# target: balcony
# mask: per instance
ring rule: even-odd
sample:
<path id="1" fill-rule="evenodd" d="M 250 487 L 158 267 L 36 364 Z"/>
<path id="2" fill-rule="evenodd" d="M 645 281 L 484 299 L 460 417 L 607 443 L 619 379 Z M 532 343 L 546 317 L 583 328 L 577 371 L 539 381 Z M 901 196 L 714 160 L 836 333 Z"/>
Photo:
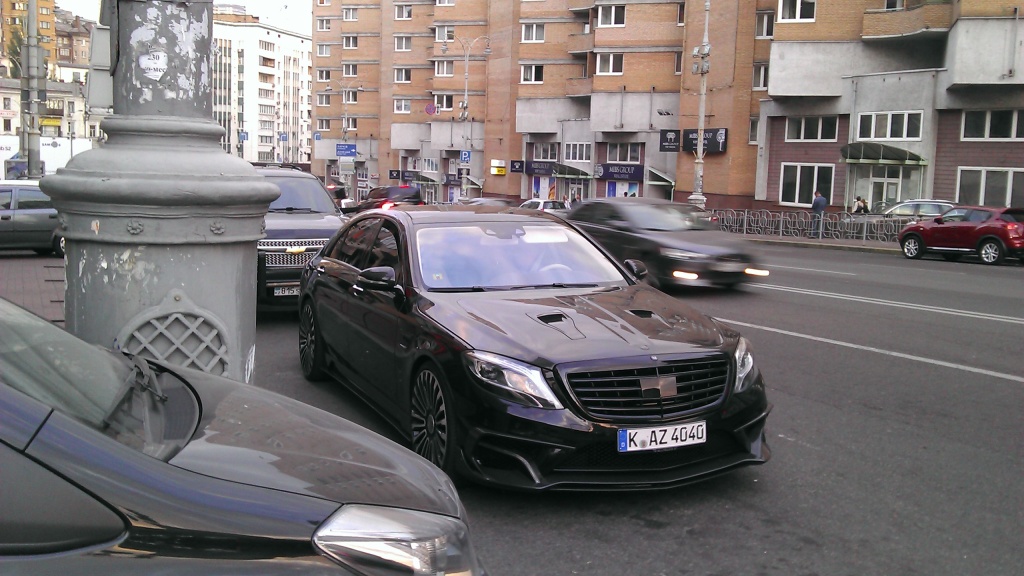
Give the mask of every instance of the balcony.
<path id="1" fill-rule="evenodd" d="M 594 36 L 591 32 L 584 34 L 570 34 L 568 38 L 567 47 L 568 53 L 577 55 L 589 53 L 594 50 Z"/>
<path id="2" fill-rule="evenodd" d="M 593 91 L 593 80 L 592 76 L 587 78 L 568 78 L 566 81 L 566 96 L 571 97 L 586 97 L 591 95 Z"/>
<path id="3" fill-rule="evenodd" d="M 929 35 L 944 34 L 948 32 L 953 20 L 953 8 L 951 0 L 906 0 L 904 8 L 892 10 L 869 10 L 864 13 L 861 36 L 863 40 L 897 38 L 924 34 Z"/>

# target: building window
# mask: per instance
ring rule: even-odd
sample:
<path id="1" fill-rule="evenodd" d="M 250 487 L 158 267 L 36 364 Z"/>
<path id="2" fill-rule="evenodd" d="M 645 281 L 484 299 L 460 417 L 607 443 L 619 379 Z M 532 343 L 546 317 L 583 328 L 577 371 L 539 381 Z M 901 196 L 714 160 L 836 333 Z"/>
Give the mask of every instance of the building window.
<path id="1" fill-rule="evenodd" d="M 322 131 L 330 131 L 330 119 L 317 119 L 317 130 Z"/>
<path id="2" fill-rule="evenodd" d="M 353 35 L 347 35 L 343 37 L 343 49 L 358 49 L 358 37 Z"/>
<path id="3" fill-rule="evenodd" d="M 342 120 L 342 128 L 343 132 L 353 131 L 357 130 L 357 118 L 349 116 L 345 116 Z"/>
<path id="4" fill-rule="evenodd" d="M 358 91 L 359 90 L 355 89 L 342 90 L 342 99 L 343 103 L 354 104 L 358 102 Z"/>
<path id="5" fill-rule="evenodd" d="M 330 106 L 331 102 L 331 94 L 317 94 L 317 106 Z"/>
<path id="6" fill-rule="evenodd" d="M 767 90 L 768 86 L 768 63 L 762 62 L 756 62 L 753 66 L 753 77 L 752 86 L 753 90 Z"/>
<path id="7" fill-rule="evenodd" d="M 904 0 L 886 0 L 885 10 L 902 10 L 905 6 Z"/>
<path id="8" fill-rule="evenodd" d="M 317 5 L 320 6 L 330 6 L 331 4 L 331 0 L 317 0 Z"/>
<path id="9" fill-rule="evenodd" d="M 921 138 L 921 132 L 922 112 L 881 112 L 860 114 L 859 121 L 858 140 L 868 139 L 877 140 L 912 140 Z"/>
<path id="10" fill-rule="evenodd" d="M 787 118 L 787 124 L 786 141 L 837 141 L 838 116 L 826 116 L 824 117 L 793 117 Z"/>
<path id="11" fill-rule="evenodd" d="M 326 44 L 317 44 L 317 56 L 322 57 L 326 57 L 330 56 L 330 45 Z"/>
<path id="12" fill-rule="evenodd" d="M 960 167 L 958 175 L 957 197 L 956 201 L 961 204 L 970 205 L 979 205 L 997 207 L 1024 206 L 1024 170 L 1004 168 Z"/>
<path id="13" fill-rule="evenodd" d="M 674 72 L 677 76 L 682 74 L 683 58 L 683 54 L 680 52 L 676 52 L 674 56 Z"/>
<path id="14" fill-rule="evenodd" d="M 435 158 L 422 158 L 422 171 L 427 172 L 431 172 L 435 173 L 439 171 L 439 161 Z"/>
<path id="15" fill-rule="evenodd" d="M 591 161 L 591 153 L 592 147 L 591 143 L 566 143 L 564 157 L 565 161 L 586 162 Z"/>
<path id="16" fill-rule="evenodd" d="M 435 41 L 438 42 L 452 41 L 455 37 L 455 33 L 454 26 L 444 25 L 435 27 Z"/>
<path id="17" fill-rule="evenodd" d="M 538 84 L 543 83 L 543 65 L 523 65 L 521 68 L 521 83 L 526 84 Z"/>
<path id="18" fill-rule="evenodd" d="M 398 114 L 411 114 L 411 100 L 407 99 L 394 99 L 394 112 Z"/>
<path id="19" fill-rule="evenodd" d="M 323 82 L 331 80 L 331 70 L 325 69 L 317 69 L 317 76 L 318 74 L 317 80 Z"/>
<path id="20" fill-rule="evenodd" d="M 449 77 L 453 76 L 454 72 L 454 61 L 435 61 L 435 76 L 440 77 Z"/>
<path id="21" fill-rule="evenodd" d="M 540 43 L 544 41 L 544 24 L 522 24 L 522 43 Z"/>
<path id="22" fill-rule="evenodd" d="M 557 161 L 559 144 L 557 143 L 534 143 L 534 150 L 533 159 L 540 161 Z"/>
<path id="23" fill-rule="evenodd" d="M 751 117 L 750 119 L 748 131 L 748 144 L 757 144 L 758 140 L 759 118 L 757 117 Z"/>
<path id="24" fill-rule="evenodd" d="M 999 110 L 997 111 L 965 111 L 963 115 L 962 140 L 998 139 L 1005 140 L 1024 139 L 1024 110 Z"/>
<path id="25" fill-rule="evenodd" d="M 769 39 L 773 37 L 774 33 L 774 23 L 775 15 L 774 11 L 756 12 L 755 34 L 755 38 L 762 39 Z"/>
<path id="26" fill-rule="evenodd" d="M 355 64 L 346 64 L 341 67 L 341 75 L 347 78 L 354 78 L 359 75 L 359 65 Z"/>
<path id="27" fill-rule="evenodd" d="M 820 192 L 831 204 L 831 197 L 834 169 L 834 165 L 826 164 L 782 164 L 782 180 L 780 190 L 780 204 L 803 206 L 810 206 L 813 200 L 814 191 Z"/>
<path id="28" fill-rule="evenodd" d="M 434 94 L 434 102 L 435 106 L 438 110 L 445 111 L 449 111 L 453 109 L 453 95 L 449 94 Z"/>
<path id="29" fill-rule="evenodd" d="M 411 82 L 411 68 L 396 68 L 394 71 L 394 81 L 397 83 L 407 83 Z"/>
<path id="30" fill-rule="evenodd" d="M 454 6 L 455 4 L 455 0 L 435 0 L 435 5 L 440 6 Z"/>
<path id="31" fill-rule="evenodd" d="M 356 21 L 358 20 L 356 8 L 342 8 L 342 21 Z"/>
<path id="32" fill-rule="evenodd" d="M 395 4 L 395 20 L 412 20 L 412 5 L 406 4 Z"/>
<path id="33" fill-rule="evenodd" d="M 318 18 L 317 21 L 317 31 L 330 31 L 331 27 L 330 19 L 322 18 Z"/>
<path id="34" fill-rule="evenodd" d="M 685 2 L 680 2 L 678 6 L 677 13 L 677 25 L 685 25 Z"/>
<path id="35" fill-rule="evenodd" d="M 623 72 L 623 54 L 619 53 L 611 54 L 597 54 L 597 75 L 621 75 Z"/>
<path id="36" fill-rule="evenodd" d="M 411 47 L 412 37 L 404 35 L 402 36 L 395 36 L 395 51 L 411 51 Z"/>
<path id="37" fill-rule="evenodd" d="M 4 110 L 12 110 L 12 98 L 8 97 L 3 97 L 2 103 L 3 109 Z"/>
<path id="38" fill-rule="evenodd" d="M 816 0 L 780 0 L 779 5 L 779 9 L 780 21 L 814 21 L 815 13 Z"/>
<path id="39" fill-rule="evenodd" d="M 639 163 L 641 155 L 641 143 L 607 143 L 608 162 L 633 163 Z"/>
<path id="40" fill-rule="evenodd" d="M 598 27 L 625 27 L 625 5 L 603 5 L 598 7 Z"/>

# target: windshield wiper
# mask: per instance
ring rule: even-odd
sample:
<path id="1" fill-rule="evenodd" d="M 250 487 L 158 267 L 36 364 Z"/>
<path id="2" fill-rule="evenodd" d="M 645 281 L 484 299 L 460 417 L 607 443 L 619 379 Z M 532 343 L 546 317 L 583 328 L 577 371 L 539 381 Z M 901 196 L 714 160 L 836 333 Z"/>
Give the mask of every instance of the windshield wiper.
<path id="1" fill-rule="evenodd" d="M 491 288 L 480 286 L 470 286 L 468 287 L 449 287 L 429 288 L 428 290 L 432 292 L 454 293 L 473 292 L 483 292 L 491 290 Z"/>
<path id="2" fill-rule="evenodd" d="M 102 421 L 105 428 L 110 426 L 112 417 L 122 406 L 134 391 L 148 392 L 153 399 L 161 403 L 166 402 L 167 396 L 162 393 L 158 380 L 147 362 L 138 355 L 126 355 L 132 361 L 132 366 L 116 397 L 116 400 L 104 416 Z"/>
<path id="3" fill-rule="evenodd" d="M 295 212 L 312 213 L 320 213 L 312 208 L 304 207 L 298 207 L 288 206 L 290 207 L 276 208 L 270 208 L 268 212 L 282 212 L 291 213 Z"/>
<path id="4" fill-rule="evenodd" d="M 514 286 L 507 288 L 510 290 L 538 289 L 557 288 L 579 288 L 596 287 L 599 285 L 595 283 L 549 283 L 551 284 L 523 285 Z"/>

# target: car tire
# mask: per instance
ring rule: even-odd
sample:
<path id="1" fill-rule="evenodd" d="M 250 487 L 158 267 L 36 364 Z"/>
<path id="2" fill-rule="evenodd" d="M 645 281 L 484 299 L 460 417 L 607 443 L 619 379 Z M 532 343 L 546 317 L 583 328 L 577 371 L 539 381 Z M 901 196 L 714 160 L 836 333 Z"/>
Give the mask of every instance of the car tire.
<path id="1" fill-rule="evenodd" d="M 441 469 L 452 478 L 456 476 L 455 471 L 456 455 L 459 451 L 450 389 L 442 373 L 435 367 L 429 364 L 424 364 L 417 369 L 411 383 L 410 411 L 411 409 L 410 434 L 413 451 Z"/>
<path id="2" fill-rule="evenodd" d="M 909 259 L 920 259 L 924 253 L 924 244 L 919 236 L 912 234 L 903 238 L 901 242 L 901 246 L 904 256 Z"/>
<path id="3" fill-rule="evenodd" d="M 307 300 L 301 305 L 299 324 L 299 353 L 301 370 L 305 379 L 313 382 L 323 380 L 325 375 L 325 366 L 323 344 L 319 335 L 319 329 L 314 308 L 311 301 Z"/>
<path id="4" fill-rule="evenodd" d="M 978 255 L 982 262 L 989 265 L 998 265 L 1003 261 L 1005 254 L 1002 244 L 995 240 L 990 240 L 983 241 L 978 250 Z"/>
<path id="5" fill-rule="evenodd" d="M 955 262 L 960 260 L 962 256 L 961 254 L 943 254 L 942 256 L 946 261 Z"/>
<path id="6" fill-rule="evenodd" d="M 62 236 L 55 236 L 52 243 L 53 245 L 53 249 L 52 251 L 55 256 L 62 259 L 65 255 L 66 239 Z"/>

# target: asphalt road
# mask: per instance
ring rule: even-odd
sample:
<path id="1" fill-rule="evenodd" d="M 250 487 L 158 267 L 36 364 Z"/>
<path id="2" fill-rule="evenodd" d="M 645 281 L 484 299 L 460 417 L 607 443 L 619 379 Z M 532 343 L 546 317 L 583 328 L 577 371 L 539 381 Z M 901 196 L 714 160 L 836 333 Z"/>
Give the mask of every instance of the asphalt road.
<path id="1" fill-rule="evenodd" d="M 731 292 L 703 290 L 674 293 L 702 312 L 730 321 L 751 340 L 775 406 L 767 428 L 774 458 L 764 466 L 744 469 L 704 483 L 670 491 L 624 494 L 517 494 L 471 485 L 460 488 L 479 551 L 493 575 L 852 575 L 1024 575 L 1024 383 L 1021 353 L 1024 338 L 1024 265 L 989 267 L 973 261 L 909 260 L 893 255 L 768 246 L 760 248 L 772 275 L 758 285 Z M 393 438 L 395 434 L 372 411 L 337 384 L 308 384 L 302 379 L 296 358 L 297 322 L 291 315 L 260 316 L 256 383 L 340 414 Z"/>

